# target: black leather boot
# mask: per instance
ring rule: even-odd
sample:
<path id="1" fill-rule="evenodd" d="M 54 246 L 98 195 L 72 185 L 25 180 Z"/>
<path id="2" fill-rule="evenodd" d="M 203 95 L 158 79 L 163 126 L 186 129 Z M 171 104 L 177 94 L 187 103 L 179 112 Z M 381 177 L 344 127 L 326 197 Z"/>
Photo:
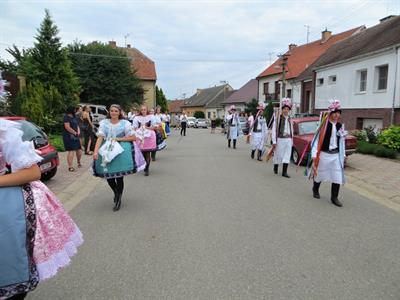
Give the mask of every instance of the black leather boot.
<path id="1" fill-rule="evenodd" d="M 230 149 L 231 145 L 231 139 L 228 139 L 228 146 Z"/>
<path id="2" fill-rule="evenodd" d="M 260 150 L 258 150 L 257 156 L 257 160 L 260 161 L 262 161 L 261 157 L 262 155 L 262 151 Z"/>
<path id="3" fill-rule="evenodd" d="M 339 207 L 342 207 L 343 205 L 338 199 L 338 197 L 340 186 L 339 184 L 332 183 L 331 190 L 331 202 L 335 205 Z"/>
<path id="4" fill-rule="evenodd" d="M 252 150 L 251 153 L 251 158 L 254 159 L 255 151 L 256 150 Z"/>
<path id="5" fill-rule="evenodd" d="M 315 182 L 314 180 L 313 184 L 313 188 L 312 189 L 313 193 L 313 197 L 317 199 L 320 199 L 319 189 L 321 182 Z"/>
<path id="6" fill-rule="evenodd" d="M 274 169 L 273 167 L 274 174 L 278 174 L 278 167 L 279 165 L 278 164 L 274 164 Z"/>
<path id="7" fill-rule="evenodd" d="M 113 209 L 113 211 L 118 211 L 120 209 L 122 200 L 122 193 L 118 193 L 118 195 L 117 200 Z"/>
<path id="8" fill-rule="evenodd" d="M 236 144 L 237 140 L 235 138 L 233 141 L 233 149 L 236 149 Z"/>
<path id="9" fill-rule="evenodd" d="M 114 203 L 116 203 L 118 199 L 118 193 L 117 188 L 114 188 L 112 189 L 114 194 L 114 200 L 113 198 Z"/>
<path id="10" fill-rule="evenodd" d="M 288 168 L 288 164 L 286 163 L 284 163 L 283 166 L 282 175 L 283 177 L 290 178 L 290 177 L 287 173 Z"/>

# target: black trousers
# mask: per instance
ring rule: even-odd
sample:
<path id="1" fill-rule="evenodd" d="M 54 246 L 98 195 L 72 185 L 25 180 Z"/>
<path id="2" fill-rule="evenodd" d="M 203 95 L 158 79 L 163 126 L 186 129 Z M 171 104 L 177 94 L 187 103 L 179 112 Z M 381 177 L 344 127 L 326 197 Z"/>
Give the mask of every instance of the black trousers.
<path id="1" fill-rule="evenodd" d="M 186 136 L 186 132 L 187 122 L 181 122 L 181 130 L 180 134 L 182 135 L 182 132 L 184 136 Z"/>
<path id="2" fill-rule="evenodd" d="M 122 194 L 124 189 L 124 182 L 123 177 L 117 177 L 119 178 L 115 178 L 107 179 L 107 181 L 109 185 L 114 192 L 118 192 L 118 193 Z"/>
<path id="3" fill-rule="evenodd" d="M 146 163 L 145 171 L 146 170 L 148 171 L 150 166 L 151 160 L 151 153 L 153 152 L 151 152 L 145 151 L 147 152 L 142 152 L 143 155 L 145 159 Z"/>

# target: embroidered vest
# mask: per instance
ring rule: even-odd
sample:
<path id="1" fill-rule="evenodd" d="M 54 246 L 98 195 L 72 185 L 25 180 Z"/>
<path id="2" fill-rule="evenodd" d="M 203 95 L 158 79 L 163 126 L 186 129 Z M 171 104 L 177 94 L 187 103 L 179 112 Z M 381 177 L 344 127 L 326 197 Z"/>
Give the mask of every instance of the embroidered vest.
<path id="1" fill-rule="evenodd" d="M 284 136 L 284 129 L 285 119 L 282 115 L 279 122 L 278 136 L 279 138 L 283 138 Z M 288 121 L 289 127 L 290 137 L 293 137 L 291 126 L 291 119 L 289 116 Z"/>
<path id="2" fill-rule="evenodd" d="M 328 121 L 328 122 L 324 139 L 321 149 L 321 151 L 329 151 L 330 140 L 332 132 L 332 123 Z M 338 122 L 337 124 L 336 122 L 336 128 L 337 132 L 342 128 L 342 124 Z M 339 147 L 339 141 L 340 137 L 338 135 L 337 138 L 337 144 Z"/>

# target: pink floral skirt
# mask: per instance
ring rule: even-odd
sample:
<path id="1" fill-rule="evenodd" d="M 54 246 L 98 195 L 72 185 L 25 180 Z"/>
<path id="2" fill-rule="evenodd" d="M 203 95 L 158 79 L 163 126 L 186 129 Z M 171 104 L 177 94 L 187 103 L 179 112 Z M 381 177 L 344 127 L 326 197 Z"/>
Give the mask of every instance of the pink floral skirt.
<path id="1" fill-rule="evenodd" d="M 37 226 L 34 245 L 33 255 L 33 259 L 38 269 L 40 281 L 50 278 L 56 275 L 58 269 L 67 266 L 70 262 L 72 257 L 77 253 L 77 249 L 83 242 L 83 238 L 82 234 L 77 226 L 65 210 L 60 202 L 52 192 L 40 181 L 36 181 L 31 183 L 32 190 L 34 198 L 37 216 Z"/>
<path id="2" fill-rule="evenodd" d="M 138 143 L 142 152 L 150 151 L 154 151 L 157 150 L 156 137 L 156 135 L 154 131 L 153 130 L 149 130 L 150 132 L 150 136 L 144 138 L 143 142 L 139 141 L 138 140 L 137 145 Z"/>

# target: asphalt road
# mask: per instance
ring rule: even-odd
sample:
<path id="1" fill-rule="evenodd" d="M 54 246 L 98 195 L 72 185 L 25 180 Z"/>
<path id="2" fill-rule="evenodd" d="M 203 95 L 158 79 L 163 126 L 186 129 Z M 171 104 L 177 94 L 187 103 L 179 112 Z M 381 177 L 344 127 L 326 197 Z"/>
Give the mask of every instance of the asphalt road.
<path id="1" fill-rule="evenodd" d="M 329 203 L 330 186 L 326 184 L 321 187 L 322 200 L 312 199 L 311 184 L 292 165 L 289 170 L 293 178 L 287 179 L 273 174 L 271 163 L 261 163 L 250 159 L 248 146 L 241 140 L 236 150 L 228 149 L 224 137 L 220 134 L 210 135 L 208 130 L 189 129 L 187 137 L 182 138 L 175 133 L 168 140 L 168 148 L 158 154 L 158 161 L 151 164 L 151 176 L 133 175 L 125 178 L 126 190 L 121 211 L 114 213 L 111 193 L 105 182 L 101 182 L 88 198 L 84 199 L 71 213 L 84 234 L 85 242 L 69 267 L 62 270 L 55 278 L 43 283 L 27 299 L 313 299 L 400 299 L 400 219 L 398 213 L 344 188 L 340 194 L 344 207 L 338 208 Z"/>

